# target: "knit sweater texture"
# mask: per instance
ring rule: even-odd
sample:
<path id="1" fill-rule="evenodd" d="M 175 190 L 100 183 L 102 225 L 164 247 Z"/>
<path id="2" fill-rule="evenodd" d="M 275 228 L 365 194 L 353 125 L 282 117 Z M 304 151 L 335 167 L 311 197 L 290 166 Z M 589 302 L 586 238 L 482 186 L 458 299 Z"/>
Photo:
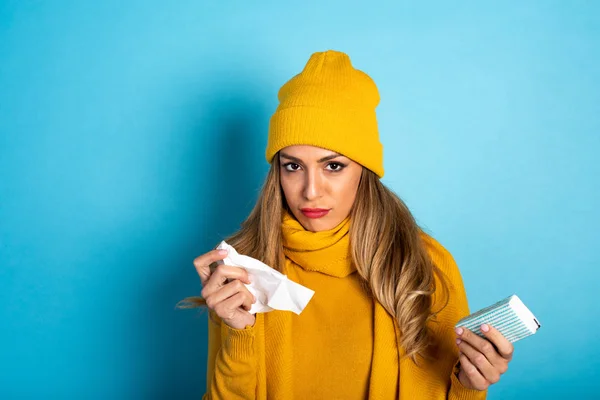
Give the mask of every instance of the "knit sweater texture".
<path id="1" fill-rule="evenodd" d="M 301 314 L 279 311 L 256 314 L 256 323 L 243 329 L 231 328 L 210 311 L 208 335 L 207 389 L 203 399 L 283 399 L 342 399 L 346 400 L 371 399 L 484 400 L 488 392 L 465 388 L 458 379 L 458 351 L 455 341 L 454 324 L 470 313 L 461 275 L 453 257 L 439 242 L 423 232 L 422 239 L 434 263 L 446 275 L 449 285 L 449 302 L 430 327 L 440 347 L 435 360 L 418 366 L 408 358 L 403 358 L 403 349 L 398 346 L 399 334 L 391 316 L 362 287 L 358 274 L 347 257 L 349 217 L 331 230 L 320 232 L 307 231 L 286 212 L 283 223 L 286 260 L 283 272 L 292 280 L 314 290 L 315 294 Z M 442 307 L 435 299 L 442 300 L 441 296 L 434 296 L 434 311 Z"/>

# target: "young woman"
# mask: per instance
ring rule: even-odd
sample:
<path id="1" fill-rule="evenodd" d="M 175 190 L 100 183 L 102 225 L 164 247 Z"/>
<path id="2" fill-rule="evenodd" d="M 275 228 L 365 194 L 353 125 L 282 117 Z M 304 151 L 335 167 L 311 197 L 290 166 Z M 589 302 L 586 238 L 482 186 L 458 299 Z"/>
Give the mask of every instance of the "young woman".
<path id="1" fill-rule="evenodd" d="M 187 298 L 184 307 L 207 306 L 209 310 L 208 365 L 206 399 L 485 399 L 489 385 L 497 382 L 512 358 L 513 346 L 494 327 L 483 327 L 487 340 L 465 329 L 453 330 L 458 320 L 470 313 L 460 272 L 451 254 L 442 245 L 419 228 L 405 203 L 383 184 L 383 149 L 379 139 L 375 110 L 379 102 L 378 88 L 369 76 L 353 67 L 347 55 L 333 50 L 314 53 L 302 71 L 279 89 L 279 105 L 270 122 L 266 159 L 272 165 L 257 203 L 240 230 L 225 240 L 239 252 L 258 259 L 287 275 L 290 279 L 316 291 L 301 315 L 279 311 L 251 315 L 248 311 L 255 300 L 246 287 L 248 276 L 242 268 L 222 265 L 211 273 L 210 264 L 226 257 L 215 249 L 194 259 L 203 288 L 200 297 Z"/>

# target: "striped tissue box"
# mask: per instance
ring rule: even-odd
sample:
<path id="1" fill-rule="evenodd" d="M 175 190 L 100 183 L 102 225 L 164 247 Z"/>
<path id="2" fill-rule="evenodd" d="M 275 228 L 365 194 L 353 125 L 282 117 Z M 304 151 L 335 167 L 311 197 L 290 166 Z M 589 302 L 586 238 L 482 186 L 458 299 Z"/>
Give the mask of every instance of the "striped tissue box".
<path id="1" fill-rule="evenodd" d="M 542 326 L 533 314 L 515 294 L 506 298 L 476 312 L 458 321 L 456 327 L 465 327 L 480 336 L 485 338 L 480 329 L 481 324 L 485 323 L 490 325 L 497 329 L 505 337 L 512 343 L 522 339 L 535 333 Z"/>

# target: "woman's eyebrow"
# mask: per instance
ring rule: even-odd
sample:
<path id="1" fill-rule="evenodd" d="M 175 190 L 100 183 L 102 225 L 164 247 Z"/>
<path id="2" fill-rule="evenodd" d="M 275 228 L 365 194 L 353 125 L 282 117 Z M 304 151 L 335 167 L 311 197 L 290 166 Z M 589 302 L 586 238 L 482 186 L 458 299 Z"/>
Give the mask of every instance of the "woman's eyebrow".
<path id="1" fill-rule="evenodd" d="M 335 153 L 328 156 L 322 158 L 317 161 L 318 163 L 323 162 L 337 157 L 342 156 L 342 155 L 338 153 Z M 284 153 L 280 153 L 281 157 L 283 157 L 299 163 L 302 163 L 302 160 L 298 158 L 288 155 Z"/>

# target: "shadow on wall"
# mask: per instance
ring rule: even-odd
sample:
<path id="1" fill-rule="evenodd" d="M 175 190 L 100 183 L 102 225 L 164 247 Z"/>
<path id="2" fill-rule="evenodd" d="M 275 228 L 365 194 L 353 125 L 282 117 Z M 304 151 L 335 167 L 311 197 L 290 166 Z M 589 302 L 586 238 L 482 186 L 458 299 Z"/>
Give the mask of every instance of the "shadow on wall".
<path id="1" fill-rule="evenodd" d="M 200 281 L 192 262 L 194 258 L 212 249 L 227 235 L 237 230 L 254 205 L 268 169 L 268 165 L 264 158 L 269 114 L 264 104 L 256 102 L 255 89 L 231 85 L 228 94 L 216 93 L 207 98 L 216 100 L 206 106 L 194 104 L 189 113 L 197 116 L 199 108 L 208 119 L 200 124 L 203 132 L 195 128 L 183 135 L 190 140 L 183 145 L 192 147 L 193 157 L 186 161 L 195 165 L 181 165 L 188 172 L 180 187 L 191 188 L 183 193 L 174 193 L 173 196 L 194 196 L 194 200 L 185 202 L 186 208 L 178 210 L 177 214 L 191 219 L 185 242 L 159 252 L 166 257 L 148 268 L 163 271 L 162 279 L 153 281 L 139 293 L 143 310 L 131 323 L 130 331 L 136 332 L 143 344 L 136 348 L 142 353 L 133 355 L 154 364 L 149 367 L 144 365 L 144 398 L 169 399 L 200 399 L 206 388 L 207 315 L 204 311 L 175 309 L 175 304 L 185 297 L 200 294 Z"/>

